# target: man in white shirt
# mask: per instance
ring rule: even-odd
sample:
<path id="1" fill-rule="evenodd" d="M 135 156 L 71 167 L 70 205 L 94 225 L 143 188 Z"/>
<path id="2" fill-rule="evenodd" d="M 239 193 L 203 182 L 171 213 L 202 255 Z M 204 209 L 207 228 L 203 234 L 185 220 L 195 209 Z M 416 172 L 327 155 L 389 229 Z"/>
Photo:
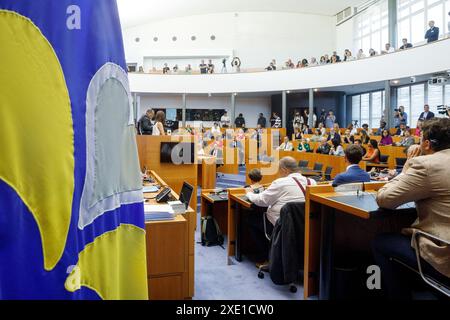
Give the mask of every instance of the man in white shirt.
<path id="1" fill-rule="evenodd" d="M 293 151 L 293 146 L 291 142 L 290 143 L 289 138 L 287 135 L 284 139 L 284 141 L 278 148 L 278 150 L 289 151 Z"/>
<path id="2" fill-rule="evenodd" d="M 391 53 L 395 52 L 395 49 L 389 44 L 391 43 L 386 43 L 385 46 L 385 50 L 382 50 L 381 53 L 384 54 Z"/>
<path id="3" fill-rule="evenodd" d="M 221 122 L 222 128 L 229 128 L 230 124 L 230 119 L 227 112 L 225 111 L 224 115 L 221 118 Z"/>
<path id="4" fill-rule="evenodd" d="M 267 207 L 267 213 L 262 217 L 256 213 L 249 215 L 249 225 L 251 232 L 256 244 L 260 247 L 260 252 L 266 250 L 261 258 L 267 259 L 268 255 L 269 242 L 264 233 L 268 235 L 271 233 L 276 222 L 279 218 L 281 209 L 285 204 L 292 202 L 305 202 L 305 195 L 302 188 L 306 190 L 306 185 L 316 185 L 316 182 L 303 176 L 299 172 L 299 168 L 295 159 L 291 157 L 285 157 L 280 160 L 278 173 L 280 178 L 274 181 L 264 192 L 257 194 L 253 193 L 251 188 L 246 189 L 248 199 L 257 206 L 262 207 Z"/>

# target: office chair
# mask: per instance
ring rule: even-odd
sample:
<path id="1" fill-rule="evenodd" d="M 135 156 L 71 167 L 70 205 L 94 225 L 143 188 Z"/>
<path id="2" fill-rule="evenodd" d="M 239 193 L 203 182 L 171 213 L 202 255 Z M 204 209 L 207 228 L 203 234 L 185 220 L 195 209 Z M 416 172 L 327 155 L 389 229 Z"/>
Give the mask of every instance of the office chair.
<path id="1" fill-rule="evenodd" d="M 307 160 L 300 160 L 298 165 L 300 168 L 304 168 L 308 167 L 309 161 Z"/>
<path id="2" fill-rule="evenodd" d="M 389 156 L 385 155 L 381 155 L 380 158 L 380 162 L 383 163 L 387 163 L 389 158 Z"/>
<path id="3" fill-rule="evenodd" d="M 418 239 L 420 235 L 421 236 L 434 240 L 447 245 L 450 245 L 450 242 L 441 239 L 432 235 L 419 230 L 416 230 L 413 236 L 413 242 L 416 249 L 416 255 L 419 273 L 423 280 L 427 284 L 436 290 L 442 293 L 448 297 L 450 297 L 450 287 L 427 275 L 423 272 L 422 268 L 420 255 L 419 248 L 419 243 Z"/>
<path id="4" fill-rule="evenodd" d="M 323 164 L 321 163 L 315 163 L 313 169 L 313 170 L 317 171 L 321 171 L 323 168 Z"/>
<path id="5" fill-rule="evenodd" d="M 396 166 L 397 169 L 402 169 L 404 166 L 407 160 L 407 158 L 395 158 Z"/>
<path id="6" fill-rule="evenodd" d="M 327 167 L 325 171 L 324 176 L 325 181 L 330 181 L 332 180 L 331 175 L 331 174 L 333 170 L 333 168 L 331 167 Z"/>

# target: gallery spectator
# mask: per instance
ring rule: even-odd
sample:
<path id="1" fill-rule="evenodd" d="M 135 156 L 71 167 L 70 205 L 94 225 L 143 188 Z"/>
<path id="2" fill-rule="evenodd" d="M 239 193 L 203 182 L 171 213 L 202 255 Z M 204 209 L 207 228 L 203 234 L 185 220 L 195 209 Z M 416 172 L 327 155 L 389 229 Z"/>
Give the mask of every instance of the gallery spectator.
<path id="1" fill-rule="evenodd" d="M 382 137 L 379 144 L 381 146 L 389 146 L 393 145 L 393 140 L 391 135 L 390 134 L 389 130 L 385 130 L 387 129 L 383 130 Z"/>
<path id="2" fill-rule="evenodd" d="M 319 63 L 319 65 L 323 65 L 327 64 L 327 60 L 326 60 L 325 56 L 321 56 Z"/>
<path id="3" fill-rule="evenodd" d="M 334 115 L 333 111 L 329 111 L 328 115 L 325 120 L 325 127 L 330 129 L 333 128 L 334 124 L 336 121 L 336 117 Z"/>
<path id="4" fill-rule="evenodd" d="M 420 138 L 422 129 L 423 121 L 419 119 L 417 122 L 416 127 L 415 133 L 414 135 Z"/>
<path id="5" fill-rule="evenodd" d="M 240 73 L 241 69 L 241 63 L 242 65 L 241 61 L 239 57 L 234 57 L 231 63 L 233 72 L 236 73 Z"/>
<path id="6" fill-rule="evenodd" d="M 391 45 L 390 43 L 386 43 L 385 45 L 385 49 L 381 51 L 381 54 L 386 54 L 395 52 L 395 50 Z"/>
<path id="7" fill-rule="evenodd" d="M 377 55 L 377 53 L 372 47 L 369 51 L 369 56 L 371 56 L 372 57 Z"/>
<path id="8" fill-rule="evenodd" d="M 425 35 L 425 39 L 427 39 L 427 42 L 430 43 L 438 40 L 439 38 L 439 28 L 435 26 L 435 23 L 432 19 L 429 23 L 429 25 L 430 29 L 428 29 Z"/>
<path id="9" fill-rule="evenodd" d="M 260 128 L 266 128 L 267 121 L 262 112 L 261 114 L 260 112 L 259 117 L 257 122 L 258 123 L 256 124 L 260 126 Z"/>
<path id="10" fill-rule="evenodd" d="M 168 74 L 170 72 L 170 68 L 169 68 L 167 63 L 165 63 L 163 69 L 163 74 Z"/>
<path id="11" fill-rule="evenodd" d="M 345 51 L 344 61 L 350 61 L 355 60 L 355 57 L 353 57 L 351 51 L 347 49 Z"/>
<path id="12" fill-rule="evenodd" d="M 403 122 L 398 129 L 397 128 L 396 135 L 399 136 L 403 137 L 406 134 L 404 133 L 410 129 L 408 128 L 407 127 Z"/>
<path id="13" fill-rule="evenodd" d="M 274 120 L 274 125 L 273 123 L 272 128 L 281 128 L 282 124 L 282 120 L 281 119 L 278 115 L 279 114 L 275 113 L 273 114 Z M 272 118 L 271 121 L 272 123 Z"/>
<path id="14" fill-rule="evenodd" d="M 269 66 L 265 68 L 267 69 L 264 70 L 269 71 L 275 71 L 276 69 L 276 67 L 273 62 L 270 62 Z"/>
<path id="15" fill-rule="evenodd" d="M 429 120 L 435 117 L 434 113 L 430 111 L 430 108 L 428 104 L 425 104 L 424 107 L 424 112 L 421 113 L 419 117 L 419 121 L 420 120 L 424 121 Z"/>
<path id="16" fill-rule="evenodd" d="M 213 64 L 211 58 L 208 63 L 208 72 L 209 74 L 213 74 L 215 69 L 215 65 Z"/>
<path id="17" fill-rule="evenodd" d="M 185 72 L 189 74 L 193 73 L 192 72 L 192 68 L 191 64 L 188 64 L 185 69 Z"/>
<path id="18" fill-rule="evenodd" d="M 230 117 L 228 115 L 227 111 L 225 111 L 221 118 L 221 124 L 222 128 L 229 128 L 231 123 Z"/>
<path id="19" fill-rule="evenodd" d="M 411 145 L 415 144 L 415 140 L 413 136 L 412 138 L 410 131 L 408 129 L 405 133 L 404 137 L 402 138 L 400 142 L 396 143 L 396 146 L 406 147 L 410 147 Z"/>
<path id="20" fill-rule="evenodd" d="M 311 150 L 310 144 L 307 141 L 307 139 L 303 138 L 298 145 L 297 150 L 299 152 L 310 152 Z"/>
<path id="21" fill-rule="evenodd" d="M 203 59 L 202 61 L 201 59 L 201 62 L 199 66 L 200 72 L 202 74 L 207 74 L 208 72 L 208 66 Z"/>
<path id="22" fill-rule="evenodd" d="M 317 66 L 318 64 L 318 63 L 315 57 L 312 57 L 310 60 L 309 66 Z"/>
<path id="23" fill-rule="evenodd" d="M 291 69 L 295 68 L 295 66 L 291 59 L 288 59 L 288 61 L 286 61 L 285 66 L 286 69 Z"/>
<path id="24" fill-rule="evenodd" d="M 362 160 L 374 163 L 380 163 L 380 159 L 381 153 L 378 147 L 378 143 L 376 140 L 372 139 L 369 141 L 367 153 L 364 155 Z"/>
<path id="25" fill-rule="evenodd" d="M 387 129 L 387 125 L 386 121 L 382 120 L 380 120 L 380 126 L 377 131 L 375 135 L 380 136 L 382 135 L 383 130 Z"/>
<path id="26" fill-rule="evenodd" d="M 245 128 L 245 118 L 244 118 L 242 113 L 241 112 L 235 120 L 235 127 L 238 128 Z"/>
<path id="27" fill-rule="evenodd" d="M 340 57 L 335 50 L 334 52 L 333 50 L 333 54 L 331 58 L 332 60 L 334 56 L 334 61 L 335 63 L 340 62 L 341 62 L 341 58 Z"/>
<path id="28" fill-rule="evenodd" d="M 331 148 L 327 141 L 327 138 L 323 137 L 322 137 L 320 141 L 320 146 L 317 148 L 316 153 L 320 154 L 324 154 L 329 155 Z"/>
<path id="29" fill-rule="evenodd" d="M 294 130 L 298 128 L 300 128 L 301 129 L 304 122 L 304 120 L 302 116 L 301 117 L 300 112 L 297 111 L 294 116 L 293 122 L 293 126 Z"/>
<path id="30" fill-rule="evenodd" d="M 366 56 L 363 51 L 363 49 L 359 49 L 357 56 L 357 59 L 361 59 L 366 58 Z"/>
<path id="31" fill-rule="evenodd" d="M 412 48 L 413 46 L 410 42 L 409 44 L 407 38 L 403 38 L 402 41 L 402 46 L 398 49 L 402 50 L 409 49 L 407 48 Z"/>

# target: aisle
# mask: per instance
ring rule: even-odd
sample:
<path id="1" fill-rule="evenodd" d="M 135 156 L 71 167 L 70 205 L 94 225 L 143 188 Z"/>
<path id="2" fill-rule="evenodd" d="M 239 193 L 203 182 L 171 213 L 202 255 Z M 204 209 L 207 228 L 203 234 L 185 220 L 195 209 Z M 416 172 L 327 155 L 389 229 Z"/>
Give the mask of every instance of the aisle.
<path id="1" fill-rule="evenodd" d="M 257 277 L 258 270 L 253 263 L 246 259 L 241 262 L 234 265 L 227 266 L 226 247 L 226 240 L 225 242 L 224 249 L 218 246 L 212 247 L 204 247 L 200 244 L 196 243 L 195 250 L 195 294 L 194 299 L 199 300 L 209 300 L 213 299 L 226 300 L 275 300 L 302 299 L 303 295 L 303 287 L 299 285 L 297 293 L 293 294 L 289 292 L 289 286 L 278 286 L 273 284 L 268 275 L 262 280 Z M 217 188 L 243 187 L 245 183 L 245 167 L 240 167 L 240 175 L 226 175 L 217 180 Z M 195 237 L 197 242 L 200 242 L 200 204 L 198 207 L 198 225 Z M 201 203 L 200 198 L 200 189 L 198 195 L 198 203 Z"/>

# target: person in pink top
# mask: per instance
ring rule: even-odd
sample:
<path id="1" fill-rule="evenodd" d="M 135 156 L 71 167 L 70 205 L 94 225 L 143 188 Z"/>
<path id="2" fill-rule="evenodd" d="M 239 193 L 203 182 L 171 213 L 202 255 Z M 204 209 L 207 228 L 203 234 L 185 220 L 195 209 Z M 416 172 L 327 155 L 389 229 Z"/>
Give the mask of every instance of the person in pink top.
<path id="1" fill-rule="evenodd" d="M 384 129 L 382 133 L 382 138 L 379 144 L 381 145 L 388 146 L 393 145 L 393 140 L 388 130 Z"/>

